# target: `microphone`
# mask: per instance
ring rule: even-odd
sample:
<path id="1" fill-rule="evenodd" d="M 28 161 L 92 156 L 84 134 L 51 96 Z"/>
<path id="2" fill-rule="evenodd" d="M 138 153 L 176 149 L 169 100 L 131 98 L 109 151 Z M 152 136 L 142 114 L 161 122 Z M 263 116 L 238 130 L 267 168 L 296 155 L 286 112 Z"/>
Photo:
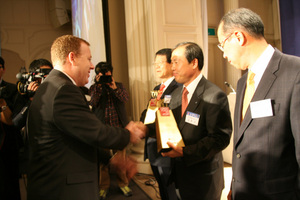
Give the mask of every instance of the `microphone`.
<path id="1" fill-rule="evenodd" d="M 231 89 L 233 93 L 236 93 L 233 87 L 232 86 L 232 85 L 225 81 L 224 84 Z"/>
<path id="2" fill-rule="evenodd" d="M 17 73 L 16 76 L 17 79 L 20 80 L 22 79 L 22 74 L 21 73 Z"/>

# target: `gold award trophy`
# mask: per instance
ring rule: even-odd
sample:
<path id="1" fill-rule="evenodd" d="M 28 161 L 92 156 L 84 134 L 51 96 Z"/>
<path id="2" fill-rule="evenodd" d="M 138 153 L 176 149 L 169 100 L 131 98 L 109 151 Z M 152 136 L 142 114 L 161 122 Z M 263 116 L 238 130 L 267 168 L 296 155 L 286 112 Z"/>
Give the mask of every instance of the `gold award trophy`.
<path id="1" fill-rule="evenodd" d="M 158 101 L 156 100 L 158 93 L 158 91 L 157 90 L 153 90 L 152 92 L 151 90 L 151 98 L 149 102 L 146 114 L 144 121 L 144 124 L 150 124 L 155 122 L 155 118 L 156 118 L 155 114 L 158 109 Z"/>
<path id="2" fill-rule="evenodd" d="M 168 104 L 170 103 L 171 97 L 170 95 L 165 95 L 164 104 L 159 107 L 156 112 L 156 130 L 157 148 L 157 152 L 166 152 L 170 150 L 170 146 L 166 143 L 169 141 L 173 143 L 178 146 L 184 147 L 185 145 L 182 138 L 181 134 L 179 130 L 173 114 L 171 109 L 169 109 Z"/>

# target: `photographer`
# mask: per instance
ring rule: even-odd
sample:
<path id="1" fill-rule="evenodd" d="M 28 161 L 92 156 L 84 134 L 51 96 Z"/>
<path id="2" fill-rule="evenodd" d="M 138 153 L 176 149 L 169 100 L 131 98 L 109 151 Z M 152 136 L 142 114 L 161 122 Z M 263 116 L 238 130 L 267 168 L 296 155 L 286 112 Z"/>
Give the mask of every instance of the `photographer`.
<path id="1" fill-rule="evenodd" d="M 1 56 L 0 58 L 0 110 L 1 116 L 0 121 L 0 199 L 3 200 L 12 199 L 16 200 L 20 199 L 19 180 L 18 156 L 21 137 L 20 138 L 20 133 L 12 124 L 12 119 L 15 114 L 20 110 L 20 105 L 23 105 L 22 99 L 17 91 L 16 85 L 5 81 L 2 78 L 5 71 L 5 62 Z"/>
<path id="2" fill-rule="evenodd" d="M 47 76 L 53 68 L 52 64 L 48 60 L 41 58 L 39 59 L 33 60 L 30 64 L 29 69 L 29 73 L 25 72 L 20 72 L 20 73 L 16 75 L 19 80 L 17 84 L 17 88 L 19 92 L 23 97 L 27 103 L 24 106 L 20 113 L 19 113 L 14 117 L 13 121 L 14 127 L 15 125 L 18 129 L 22 129 L 25 125 L 26 123 L 27 111 L 35 93 L 41 83 Z"/>
<path id="3" fill-rule="evenodd" d="M 13 119 L 13 124 L 19 131 L 20 129 L 23 141 L 23 145 L 20 149 L 20 172 L 22 175 L 27 174 L 28 164 L 28 154 L 27 133 L 25 128 L 28 110 L 35 93 L 42 81 L 46 78 L 49 73 L 53 68 L 52 64 L 48 60 L 40 58 L 42 59 L 37 59 L 32 61 L 29 67 L 29 73 L 25 72 L 20 72 L 17 76 L 19 80 L 17 87 L 18 91 L 22 96 L 24 100 L 23 108 L 21 110 Z"/>
<path id="4" fill-rule="evenodd" d="M 92 106 L 92 110 L 101 121 L 106 124 L 111 126 L 120 127 L 125 127 L 128 123 L 127 115 L 126 113 L 125 104 L 128 100 L 129 96 L 127 92 L 121 83 L 115 81 L 112 75 L 113 73 L 113 68 L 111 64 L 104 62 L 99 62 L 95 67 L 95 74 L 96 72 L 95 83 L 90 88 L 89 92 L 91 96 L 90 105 Z M 100 199 L 105 199 L 110 185 L 110 181 L 109 170 L 108 166 L 101 164 L 100 167 L 100 176 L 99 181 L 100 193 Z M 128 186 L 129 182 L 126 176 L 126 170 L 122 171 L 118 171 L 117 174 L 118 184 L 121 190 L 125 196 L 132 196 L 132 191 Z M 117 151 L 117 153 L 125 158 L 126 148 L 121 151 Z"/>

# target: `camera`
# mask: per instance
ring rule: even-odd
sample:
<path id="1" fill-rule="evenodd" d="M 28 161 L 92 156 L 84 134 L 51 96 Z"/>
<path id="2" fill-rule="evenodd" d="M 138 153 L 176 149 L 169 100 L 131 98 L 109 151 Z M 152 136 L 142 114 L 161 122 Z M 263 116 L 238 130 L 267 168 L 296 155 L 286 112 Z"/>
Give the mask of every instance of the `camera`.
<path id="1" fill-rule="evenodd" d="M 99 66 L 98 64 L 95 68 L 95 72 L 97 76 L 100 72 L 102 75 L 98 81 L 95 78 L 95 83 L 101 83 L 99 84 L 107 83 L 111 83 L 112 81 L 112 76 L 110 75 L 105 75 L 105 73 L 108 73 L 106 72 L 111 71 L 109 67 L 105 65 Z"/>
<path id="2" fill-rule="evenodd" d="M 17 88 L 20 94 L 29 94 L 27 95 L 32 96 L 34 95 L 34 91 L 31 91 L 27 89 L 29 84 L 32 82 L 36 82 L 40 84 L 50 72 L 53 69 L 40 69 L 40 68 L 33 72 L 26 72 L 26 71 L 25 67 L 22 67 L 20 71 L 16 76 L 16 77 L 18 80 L 17 84 Z"/>

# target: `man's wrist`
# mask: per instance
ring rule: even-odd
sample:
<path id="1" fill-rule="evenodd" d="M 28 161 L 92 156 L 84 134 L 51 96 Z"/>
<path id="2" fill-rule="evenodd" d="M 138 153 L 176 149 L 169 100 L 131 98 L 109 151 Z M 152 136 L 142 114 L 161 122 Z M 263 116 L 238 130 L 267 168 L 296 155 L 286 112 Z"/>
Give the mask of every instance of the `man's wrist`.
<path id="1" fill-rule="evenodd" d="M 0 112 L 2 112 L 6 110 L 7 108 L 7 106 L 5 105 L 0 107 Z"/>

